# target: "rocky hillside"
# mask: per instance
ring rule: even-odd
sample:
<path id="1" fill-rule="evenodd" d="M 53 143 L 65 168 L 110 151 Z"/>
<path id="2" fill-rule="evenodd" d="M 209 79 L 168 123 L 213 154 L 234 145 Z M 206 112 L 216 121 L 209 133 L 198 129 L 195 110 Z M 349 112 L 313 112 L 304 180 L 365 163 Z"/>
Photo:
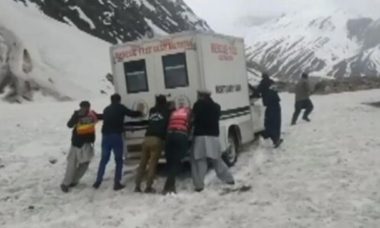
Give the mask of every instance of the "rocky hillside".
<path id="1" fill-rule="evenodd" d="M 53 0 L 49 1 L 39 0 L 2 0 L 0 5 L 0 99 L 12 102 L 23 102 L 27 100 L 46 99 L 53 97 L 59 100 L 76 99 L 86 99 L 113 92 L 113 87 L 106 77 L 110 70 L 109 49 L 110 43 L 114 43 L 187 30 L 209 30 L 208 25 L 200 19 L 180 0 Z"/>
<path id="2" fill-rule="evenodd" d="M 148 37 L 161 34 L 178 32 L 186 30 L 211 30 L 206 22 L 195 15 L 191 9 L 185 4 L 183 0 L 55 0 L 51 1 L 39 0 L 13 0 L 28 5 L 31 3 L 37 4 L 40 9 L 47 15 L 59 21 L 76 26 L 81 30 L 109 42 L 114 43 L 128 41 L 143 37 Z"/>

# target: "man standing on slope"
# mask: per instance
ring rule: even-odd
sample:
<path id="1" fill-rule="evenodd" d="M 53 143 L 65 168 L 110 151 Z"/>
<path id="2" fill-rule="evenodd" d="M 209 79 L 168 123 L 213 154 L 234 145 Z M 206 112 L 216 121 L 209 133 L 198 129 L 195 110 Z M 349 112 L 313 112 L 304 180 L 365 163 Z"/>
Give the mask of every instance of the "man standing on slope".
<path id="1" fill-rule="evenodd" d="M 150 109 L 149 114 L 149 119 L 148 128 L 146 132 L 144 141 L 142 147 L 142 155 L 138 170 L 137 172 L 135 192 L 142 192 L 141 187 L 141 183 L 146 172 L 147 174 L 147 181 L 145 191 L 145 193 L 156 193 L 155 189 L 152 187 L 156 173 L 156 168 L 163 149 L 164 141 L 166 136 L 167 130 L 168 121 L 170 114 L 170 110 L 167 103 L 166 97 L 164 95 L 160 95 L 156 97 L 156 103 L 154 107 Z"/>
<path id="2" fill-rule="evenodd" d="M 107 163 L 108 163 L 111 155 L 111 151 L 113 151 L 116 165 L 114 181 L 114 190 L 117 191 L 123 189 L 125 186 L 121 184 L 122 173 L 123 163 L 123 141 L 122 137 L 124 121 L 125 116 L 136 117 L 140 117 L 144 115 L 139 111 L 133 111 L 127 108 L 121 104 L 121 97 L 118 93 L 111 96 L 111 104 L 103 110 L 103 116 L 102 139 L 102 153 L 101 160 L 99 165 L 97 177 L 96 181 L 93 186 L 96 189 L 98 189 L 102 183 Z"/>
<path id="3" fill-rule="evenodd" d="M 198 91 L 198 100 L 194 105 L 193 109 L 194 139 L 194 144 L 192 152 L 191 161 L 192 176 L 195 188 L 195 190 L 199 192 L 204 189 L 204 179 L 208 169 L 208 159 L 211 160 L 213 166 L 219 179 L 230 185 L 234 185 L 234 179 L 227 166 L 222 159 L 221 148 L 219 137 L 219 121 L 221 113 L 221 106 L 212 100 L 210 91 Z"/>
<path id="4" fill-rule="evenodd" d="M 307 73 L 303 73 L 300 80 L 299 81 L 296 86 L 295 91 L 295 111 L 292 118 L 292 125 L 295 125 L 297 121 L 299 115 L 304 108 L 305 110 L 303 116 L 303 120 L 310 122 L 309 116 L 312 111 L 314 107 L 312 101 L 310 100 L 310 96 L 312 92 L 308 74 Z"/>
<path id="5" fill-rule="evenodd" d="M 94 148 L 93 144 L 95 141 L 95 126 L 98 120 L 102 118 L 101 116 L 90 110 L 90 103 L 87 101 L 82 101 L 80 104 L 80 109 L 74 112 L 67 124 L 68 128 L 73 128 L 72 135 L 72 143 L 67 159 L 67 166 L 65 176 L 63 181 L 61 185 L 61 190 L 66 193 L 69 192 L 69 187 L 75 187 L 86 172 L 91 161 L 94 155 Z"/>

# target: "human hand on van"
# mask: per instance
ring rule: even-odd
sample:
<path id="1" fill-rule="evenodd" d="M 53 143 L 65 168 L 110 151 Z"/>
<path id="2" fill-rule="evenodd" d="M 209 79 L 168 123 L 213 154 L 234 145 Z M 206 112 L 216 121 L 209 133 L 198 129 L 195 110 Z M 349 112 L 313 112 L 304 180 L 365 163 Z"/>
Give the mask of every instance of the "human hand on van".
<path id="1" fill-rule="evenodd" d="M 146 116 L 145 107 L 143 103 L 140 103 L 138 104 L 136 109 L 138 109 L 136 111 L 140 112 L 140 117 L 145 117 Z"/>

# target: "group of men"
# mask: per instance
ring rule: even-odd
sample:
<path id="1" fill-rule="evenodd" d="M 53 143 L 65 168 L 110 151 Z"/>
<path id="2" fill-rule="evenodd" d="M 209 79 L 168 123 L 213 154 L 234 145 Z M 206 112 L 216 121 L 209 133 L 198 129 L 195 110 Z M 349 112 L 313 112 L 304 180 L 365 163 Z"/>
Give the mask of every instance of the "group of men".
<path id="1" fill-rule="evenodd" d="M 181 168 L 183 158 L 190 152 L 191 170 L 195 191 L 201 192 L 204 188 L 204 179 L 210 163 L 215 170 L 218 178 L 230 185 L 234 185 L 234 179 L 222 158 L 221 146 L 219 140 L 219 121 L 221 113 L 221 106 L 214 102 L 209 91 L 198 91 L 198 99 L 192 108 L 188 107 L 183 103 L 176 104 L 167 101 L 166 96 L 162 95 L 156 96 L 155 106 L 149 110 L 148 125 L 142 148 L 142 154 L 135 181 L 135 192 L 155 193 L 156 189 L 153 186 L 156 174 L 157 164 L 164 150 L 168 174 L 162 193 L 176 193 L 175 180 Z M 68 193 L 71 187 L 75 187 L 86 172 L 94 155 L 95 127 L 98 120 L 103 120 L 101 145 L 102 149 L 101 159 L 93 188 L 98 189 L 102 183 L 107 164 L 113 151 L 116 166 L 114 180 L 114 191 L 120 190 L 126 187 L 121 183 L 122 177 L 124 144 L 122 136 L 124 129 L 124 120 L 126 115 L 133 118 L 144 117 L 142 111 L 133 111 L 122 105 L 120 95 L 115 94 L 111 96 L 111 104 L 105 108 L 101 115 L 91 110 L 89 101 L 81 101 L 79 110 L 75 111 L 66 125 L 72 129 L 72 144 L 67 159 L 67 166 L 65 176 L 61 186 L 63 192 Z M 266 108 L 264 125 L 265 129 L 256 135 L 272 139 L 275 148 L 279 147 L 283 141 L 281 137 L 281 110 L 280 99 L 273 80 L 267 74 L 263 74 L 263 78 L 257 89 L 258 95 L 262 97 L 263 104 Z M 292 125 L 295 125 L 302 110 L 304 109 L 303 120 L 310 122 L 309 116 L 313 109 L 313 105 L 310 99 L 311 91 L 308 75 L 304 73 L 295 88 L 296 97 L 295 110 L 292 119 Z M 142 182 L 146 178 L 146 184 L 143 191 Z"/>
<path id="2" fill-rule="evenodd" d="M 210 163 L 220 179 L 227 184 L 234 185 L 235 181 L 227 166 L 222 159 L 221 148 L 219 140 L 219 121 L 221 113 L 221 106 L 214 102 L 209 91 L 198 91 L 198 99 L 192 108 L 186 106 L 185 102 L 176 104 L 167 101 L 166 96 L 162 95 L 156 96 L 155 106 L 149 110 L 148 125 L 142 148 L 142 154 L 135 181 L 135 192 L 155 193 L 156 189 L 153 186 L 156 174 L 157 165 L 163 150 L 165 154 L 168 175 L 162 191 L 163 194 L 176 193 L 175 179 L 181 169 L 182 161 L 190 150 L 190 155 L 192 175 L 195 191 L 199 192 L 204 189 L 204 179 Z M 67 166 L 65 176 L 60 189 L 66 193 L 76 186 L 87 170 L 94 155 L 95 127 L 98 120 L 103 120 L 101 148 L 102 152 L 96 180 L 92 187 L 97 189 L 101 186 L 107 163 L 113 150 L 116 165 L 114 181 L 114 190 L 118 191 L 126 187 L 121 183 L 123 164 L 123 153 L 124 149 L 122 135 L 124 128 L 124 120 L 125 116 L 138 118 L 144 115 L 141 111 L 133 111 L 122 105 L 120 95 L 115 94 L 111 96 L 111 104 L 103 110 L 103 114 L 98 114 L 91 110 L 89 101 L 80 102 L 80 109 L 74 113 L 68 123 L 68 127 L 73 128 L 71 148 L 67 158 Z M 142 182 L 146 178 L 146 184 L 143 191 Z"/>
<path id="3" fill-rule="evenodd" d="M 263 104 L 266 108 L 265 112 L 264 125 L 264 130 L 256 134 L 256 136 L 261 136 L 265 139 L 270 138 L 273 143 L 275 148 L 277 148 L 283 143 L 283 139 L 281 137 L 281 111 L 280 98 L 274 81 L 270 78 L 268 74 L 264 73 L 262 76 L 262 80 L 257 88 L 257 95 L 262 98 Z M 309 117 L 313 109 L 313 104 L 310 98 L 312 91 L 312 87 L 309 81 L 309 77 L 307 73 L 303 73 L 300 80 L 298 82 L 295 87 L 295 110 L 291 121 L 291 125 L 295 125 L 300 114 L 304 110 L 303 116 L 303 120 L 309 122 L 311 121 Z"/>

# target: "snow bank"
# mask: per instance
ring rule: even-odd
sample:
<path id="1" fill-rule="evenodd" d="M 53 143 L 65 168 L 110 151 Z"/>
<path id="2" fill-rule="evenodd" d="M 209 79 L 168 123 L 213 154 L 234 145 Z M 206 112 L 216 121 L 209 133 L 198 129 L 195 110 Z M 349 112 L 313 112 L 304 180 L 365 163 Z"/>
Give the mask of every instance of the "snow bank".
<path id="1" fill-rule="evenodd" d="M 316 108 L 312 115 L 313 121 L 309 123 L 301 122 L 293 128 L 289 126 L 294 104 L 294 95 L 281 94 L 284 121 L 283 128 L 284 143 L 279 150 L 273 150 L 270 142 L 264 142 L 246 149 L 239 159 L 237 166 L 232 169 L 238 185 L 250 185 L 252 189 L 246 192 L 235 192 L 225 193 L 222 189 L 226 187 L 216 178 L 212 171 L 207 177 L 206 188 L 203 193 L 194 193 L 191 179 L 182 177 L 178 181 L 178 195 L 172 196 L 150 195 L 133 193 L 134 173 L 126 175 L 127 189 L 117 193 L 112 190 L 114 165 L 112 160 L 108 167 L 105 180 L 100 189 L 96 191 L 90 188 L 95 179 L 100 153 L 100 139 L 96 143 L 96 157 L 79 186 L 68 194 L 64 194 L 58 189 L 64 173 L 71 132 L 64 124 L 77 106 L 77 102 L 39 102 L 22 105 L 2 104 L 0 115 L 3 122 L 0 131 L 0 227 L 5 228 L 86 228 L 90 227 L 163 228 L 244 228 L 261 227 L 265 228 L 302 227 L 318 228 L 355 227 L 379 227 L 380 221 L 380 179 L 379 136 L 380 123 L 378 119 L 380 110 L 363 103 L 379 101 L 380 89 L 355 93 L 345 93 L 328 96 L 316 96 L 312 98 Z M 93 102 L 94 110 L 99 110 L 108 103 L 107 99 Z M 159 177 L 154 185 L 159 189 L 163 187 L 164 178 Z M 25 119 L 25 112 L 30 117 Z"/>
<path id="2" fill-rule="evenodd" d="M 46 16 L 30 3 L 28 7 L 11 1 L 0 1 L 1 14 L 0 15 L 0 28 L 10 31 L 15 40 L 9 40 L 8 43 L 16 42 L 20 49 L 27 50 L 30 56 L 33 67 L 32 71 L 25 74 L 21 73 L 21 68 L 14 69 L 19 71 L 14 74 L 18 78 L 27 78 L 35 83 L 44 90 L 48 91 L 57 97 L 80 98 L 99 96 L 102 90 L 105 92 L 110 92 L 114 89 L 105 78 L 105 75 L 110 72 L 110 64 L 108 48 L 109 44 L 82 32 L 76 28 L 56 21 Z M 15 52 L 22 53 L 22 50 Z"/>

